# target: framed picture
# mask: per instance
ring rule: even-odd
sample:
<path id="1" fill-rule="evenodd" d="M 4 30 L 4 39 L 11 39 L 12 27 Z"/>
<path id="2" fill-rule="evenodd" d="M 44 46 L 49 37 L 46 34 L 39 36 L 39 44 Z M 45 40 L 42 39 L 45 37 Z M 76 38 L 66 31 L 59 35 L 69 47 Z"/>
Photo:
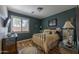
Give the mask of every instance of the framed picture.
<path id="1" fill-rule="evenodd" d="M 49 27 L 53 27 L 57 26 L 57 18 L 53 19 L 48 21 L 48 25 Z"/>

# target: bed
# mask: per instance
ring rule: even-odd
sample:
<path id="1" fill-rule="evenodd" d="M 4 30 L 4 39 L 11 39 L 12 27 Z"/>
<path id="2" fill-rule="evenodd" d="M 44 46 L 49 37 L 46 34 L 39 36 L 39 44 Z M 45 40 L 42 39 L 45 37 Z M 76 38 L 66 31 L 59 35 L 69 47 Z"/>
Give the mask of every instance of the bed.
<path id="1" fill-rule="evenodd" d="M 58 45 L 59 37 L 59 36 L 56 32 L 56 30 L 54 30 L 46 29 L 46 31 L 45 29 L 43 33 L 34 34 L 32 38 L 33 43 L 34 43 L 38 46 L 46 53 L 47 53 L 51 50 L 49 49 L 52 49 Z"/>

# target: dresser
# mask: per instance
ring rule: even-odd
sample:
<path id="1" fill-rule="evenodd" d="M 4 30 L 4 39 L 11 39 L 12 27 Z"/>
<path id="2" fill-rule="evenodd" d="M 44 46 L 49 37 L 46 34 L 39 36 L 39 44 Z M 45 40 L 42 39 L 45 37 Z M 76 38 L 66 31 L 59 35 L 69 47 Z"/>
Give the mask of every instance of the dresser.
<path id="1" fill-rule="evenodd" d="M 15 37 L 6 37 L 2 39 L 2 54 L 13 54 L 17 53 L 17 45 L 16 41 L 17 43 L 17 38 Z"/>

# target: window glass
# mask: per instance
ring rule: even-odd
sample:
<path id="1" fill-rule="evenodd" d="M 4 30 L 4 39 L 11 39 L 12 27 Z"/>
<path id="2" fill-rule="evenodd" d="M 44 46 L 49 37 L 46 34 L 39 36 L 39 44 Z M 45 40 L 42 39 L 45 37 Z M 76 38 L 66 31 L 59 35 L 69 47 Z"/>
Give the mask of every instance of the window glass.
<path id="1" fill-rule="evenodd" d="M 29 29 L 29 19 L 27 18 L 19 17 L 15 16 L 11 16 L 12 22 L 11 21 L 12 27 L 11 25 L 12 32 L 18 32 L 27 31 L 28 33 Z"/>
<path id="2" fill-rule="evenodd" d="M 22 19 L 22 31 L 29 31 L 29 23 L 28 19 Z"/>

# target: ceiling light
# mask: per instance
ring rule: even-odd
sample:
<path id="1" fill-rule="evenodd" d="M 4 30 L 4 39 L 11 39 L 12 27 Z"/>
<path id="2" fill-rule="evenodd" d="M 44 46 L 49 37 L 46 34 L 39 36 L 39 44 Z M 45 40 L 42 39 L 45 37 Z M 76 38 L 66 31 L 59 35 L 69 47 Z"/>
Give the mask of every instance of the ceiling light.
<path id="1" fill-rule="evenodd" d="M 34 12 L 35 11 L 32 11 L 32 15 Z"/>
<path id="2" fill-rule="evenodd" d="M 42 7 L 38 7 L 37 9 L 39 12 L 43 10 L 43 8 Z"/>

